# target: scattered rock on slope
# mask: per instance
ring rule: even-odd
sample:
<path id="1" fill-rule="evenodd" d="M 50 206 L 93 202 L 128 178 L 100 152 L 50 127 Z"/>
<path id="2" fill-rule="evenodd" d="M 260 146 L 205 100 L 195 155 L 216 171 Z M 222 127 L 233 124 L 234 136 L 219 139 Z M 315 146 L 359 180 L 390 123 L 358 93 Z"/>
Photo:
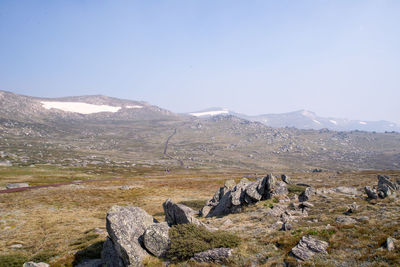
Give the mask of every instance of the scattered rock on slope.
<path id="1" fill-rule="evenodd" d="M 290 177 L 284 174 L 282 174 L 281 177 L 282 181 L 286 183 L 287 184 L 291 184 L 291 181 Z"/>
<path id="2" fill-rule="evenodd" d="M 49 264 L 41 262 L 39 263 L 31 262 L 27 262 L 23 264 L 23 267 L 49 267 Z"/>
<path id="3" fill-rule="evenodd" d="M 307 187 L 299 196 L 299 201 L 301 202 L 305 202 L 310 200 L 312 195 L 316 192 L 315 191 L 313 187 Z"/>
<path id="4" fill-rule="evenodd" d="M 301 260 L 307 260 L 311 258 L 316 254 L 322 253 L 327 254 L 326 250 L 328 247 L 328 243 L 324 241 L 318 240 L 308 235 L 306 235 L 301 238 L 299 242 L 291 251 L 292 254 L 297 258 Z"/>
<path id="5" fill-rule="evenodd" d="M 29 187 L 29 184 L 27 183 L 11 183 L 6 185 L 6 189 L 12 189 L 16 188 Z"/>
<path id="6" fill-rule="evenodd" d="M 366 186 L 365 189 L 366 195 L 367 193 L 368 198 L 373 199 L 377 199 L 378 197 L 377 193 L 372 188 L 368 186 Z"/>
<path id="7" fill-rule="evenodd" d="M 388 196 L 393 194 L 396 191 L 400 189 L 400 188 L 396 183 L 396 182 L 391 181 L 389 176 L 378 175 L 378 183 L 377 192 L 379 197 L 384 198 Z"/>
<path id="8" fill-rule="evenodd" d="M 208 250 L 203 252 L 197 253 L 191 258 L 191 260 L 199 262 L 204 262 L 221 264 L 225 262 L 228 258 L 232 256 L 232 252 L 233 250 L 229 248 L 216 248 L 214 249 Z"/>

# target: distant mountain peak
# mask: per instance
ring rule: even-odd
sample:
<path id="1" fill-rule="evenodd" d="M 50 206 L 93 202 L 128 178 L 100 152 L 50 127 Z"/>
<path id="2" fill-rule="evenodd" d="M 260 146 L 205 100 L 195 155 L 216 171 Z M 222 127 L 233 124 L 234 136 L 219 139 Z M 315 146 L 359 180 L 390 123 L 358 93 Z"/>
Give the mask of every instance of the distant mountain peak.
<path id="1" fill-rule="evenodd" d="M 400 132 L 400 127 L 396 123 L 385 121 L 375 121 L 353 120 L 329 117 L 328 118 L 319 116 L 314 112 L 303 109 L 291 112 L 274 114 L 265 114 L 252 116 L 238 113 L 221 108 L 211 108 L 201 111 L 189 113 L 191 115 L 205 118 L 220 115 L 233 115 L 246 120 L 260 122 L 268 126 L 277 128 L 292 127 L 300 129 L 312 129 L 319 130 L 324 128 L 337 131 L 350 131 L 354 130 L 371 131 L 382 132 L 389 131 L 387 132 L 395 131 Z"/>

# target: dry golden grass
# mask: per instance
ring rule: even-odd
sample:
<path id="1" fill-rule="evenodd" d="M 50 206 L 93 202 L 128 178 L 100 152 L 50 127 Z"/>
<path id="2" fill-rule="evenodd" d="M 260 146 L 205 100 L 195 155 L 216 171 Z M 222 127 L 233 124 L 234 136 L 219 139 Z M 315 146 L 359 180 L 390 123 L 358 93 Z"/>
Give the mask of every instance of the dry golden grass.
<path id="1" fill-rule="evenodd" d="M 52 266 L 71 266 L 76 258 L 76 253 L 105 240 L 105 216 L 109 208 L 114 205 L 132 205 L 141 207 L 160 221 L 164 220 L 162 204 L 167 198 L 172 198 L 174 202 L 182 203 L 197 208 L 214 194 L 218 187 L 223 185 L 226 179 L 239 179 L 249 174 L 243 173 L 231 173 L 225 170 L 218 172 L 181 170 L 173 173 L 152 172 L 147 175 L 127 175 L 125 179 L 85 183 L 54 188 L 47 188 L 0 195 L 0 256 L 20 255 L 26 258 L 41 257 L 50 262 Z M 390 253 L 380 248 L 384 240 L 389 236 L 400 238 L 400 204 L 398 200 L 387 199 L 369 203 L 365 199 L 338 194 L 327 198 L 317 196 L 311 201 L 316 206 L 309 211 L 309 216 L 294 224 L 294 230 L 285 232 L 268 230 L 273 220 L 262 216 L 272 203 L 262 202 L 245 208 L 243 212 L 209 220 L 212 225 L 221 226 L 226 219 L 231 219 L 235 225 L 227 228 L 240 235 L 243 241 L 240 247 L 236 250 L 233 265 L 246 266 L 255 261 L 260 265 L 270 266 L 285 261 L 294 261 L 287 254 L 304 234 L 311 234 L 329 242 L 329 255 L 321 259 L 315 259 L 315 263 L 333 265 L 340 261 L 348 261 L 350 256 L 356 263 L 365 262 L 386 266 L 400 264 L 400 244 L 396 244 L 396 249 Z M 376 171 L 333 173 L 295 173 L 289 174 L 294 182 L 309 184 L 317 188 L 330 188 L 340 186 L 353 186 L 361 190 L 365 185 L 373 185 L 377 184 Z M 335 221 L 336 216 L 342 216 L 348 205 L 356 201 L 361 207 L 355 216 L 369 216 L 369 222 L 358 223 L 351 227 L 338 225 Z M 160 266 L 162 262 L 150 256 L 145 262 L 147 266 Z M 382 172 L 394 177 L 400 177 L 400 172 Z M 120 190 L 121 185 L 129 185 L 134 188 L 128 190 Z M 21 244 L 22 248 L 12 248 L 17 244 Z M 23 181 L 23 171 L 18 178 Z"/>

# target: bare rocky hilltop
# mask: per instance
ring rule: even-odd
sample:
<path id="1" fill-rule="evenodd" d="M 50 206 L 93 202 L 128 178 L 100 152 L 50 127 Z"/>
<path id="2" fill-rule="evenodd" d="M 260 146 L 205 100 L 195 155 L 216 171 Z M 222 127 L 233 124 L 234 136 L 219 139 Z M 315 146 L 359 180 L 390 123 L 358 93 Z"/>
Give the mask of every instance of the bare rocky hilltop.
<path id="1" fill-rule="evenodd" d="M 400 165 L 400 134 L 394 132 L 386 133 L 378 133 L 357 131 L 343 132 L 324 129 L 318 130 L 301 130 L 293 128 L 271 128 L 261 123 L 247 120 L 230 115 L 202 118 L 174 113 L 144 102 L 117 99 L 104 96 L 91 96 L 71 97 L 52 99 L 23 96 L 0 90 L 0 163 L 8 165 L 56 164 L 68 166 L 80 166 L 109 164 L 115 166 L 156 166 L 167 169 L 174 168 L 222 168 L 227 167 L 258 172 L 266 168 L 273 170 L 284 169 L 303 171 L 321 170 L 368 169 L 398 169 Z"/>

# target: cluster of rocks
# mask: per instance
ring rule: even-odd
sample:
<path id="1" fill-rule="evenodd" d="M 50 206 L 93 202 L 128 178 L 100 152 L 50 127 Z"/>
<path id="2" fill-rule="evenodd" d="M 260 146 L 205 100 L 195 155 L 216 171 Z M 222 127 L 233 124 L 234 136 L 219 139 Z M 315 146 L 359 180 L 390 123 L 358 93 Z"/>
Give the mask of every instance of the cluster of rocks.
<path id="1" fill-rule="evenodd" d="M 114 206 L 108 211 L 106 219 L 106 225 L 108 236 L 101 254 L 103 266 L 109 267 L 140 266 L 143 259 L 150 254 L 157 257 L 165 257 L 170 244 L 169 234 L 169 230 L 172 225 L 185 224 L 189 223 L 203 226 L 211 229 L 194 217 L 199 213 L 184 205 L 175 203 L 168 199 L 163 204 L 166 222 L 159 223 L 151 216 L 142 209 L 138 207 L 128 207 Z M 202 262 L 210 260 L 217 262 L 232 254 L 232 250 L 212 250 L 196 254 L 193 259 Z"/>
<path id="2" fill-rule="evenodd" d="M 377 176 L 378 180 L 378 183 L 376 187 L 372 188 L 370 186 L 366 186 L 365 189 L 366 195 L 367 193 L 368 198 L 372 199 L 385 198 L 389 196 L 397 196 L 396 192 L 400 190 L 400 180 L 394 181 L 388 176 L 384 175 L 379 175 Z"/>
<path id="3" fill-rule="evenodd" d="M 222 216 L 223 215 L 240 212 L 243 206 L 257 202 L 261 200 L 265 200 L 270 199 L 274 196 L 279 195 L 287 195 L 288 191 L 287 184 L 291 181 L 286 175 L 282 175 L 282 181 L 278 181 L 272 174 L 268 174 L 266 177 L 257 179 L 255 182 L 250 182 L 248 179 L 244 178 L 237 184 L 232 180 L 226 181 L 224 187 L 219 188 L 212 198 L 208 201 L 201 211 L 201 216 L 206 217 Z"/>

